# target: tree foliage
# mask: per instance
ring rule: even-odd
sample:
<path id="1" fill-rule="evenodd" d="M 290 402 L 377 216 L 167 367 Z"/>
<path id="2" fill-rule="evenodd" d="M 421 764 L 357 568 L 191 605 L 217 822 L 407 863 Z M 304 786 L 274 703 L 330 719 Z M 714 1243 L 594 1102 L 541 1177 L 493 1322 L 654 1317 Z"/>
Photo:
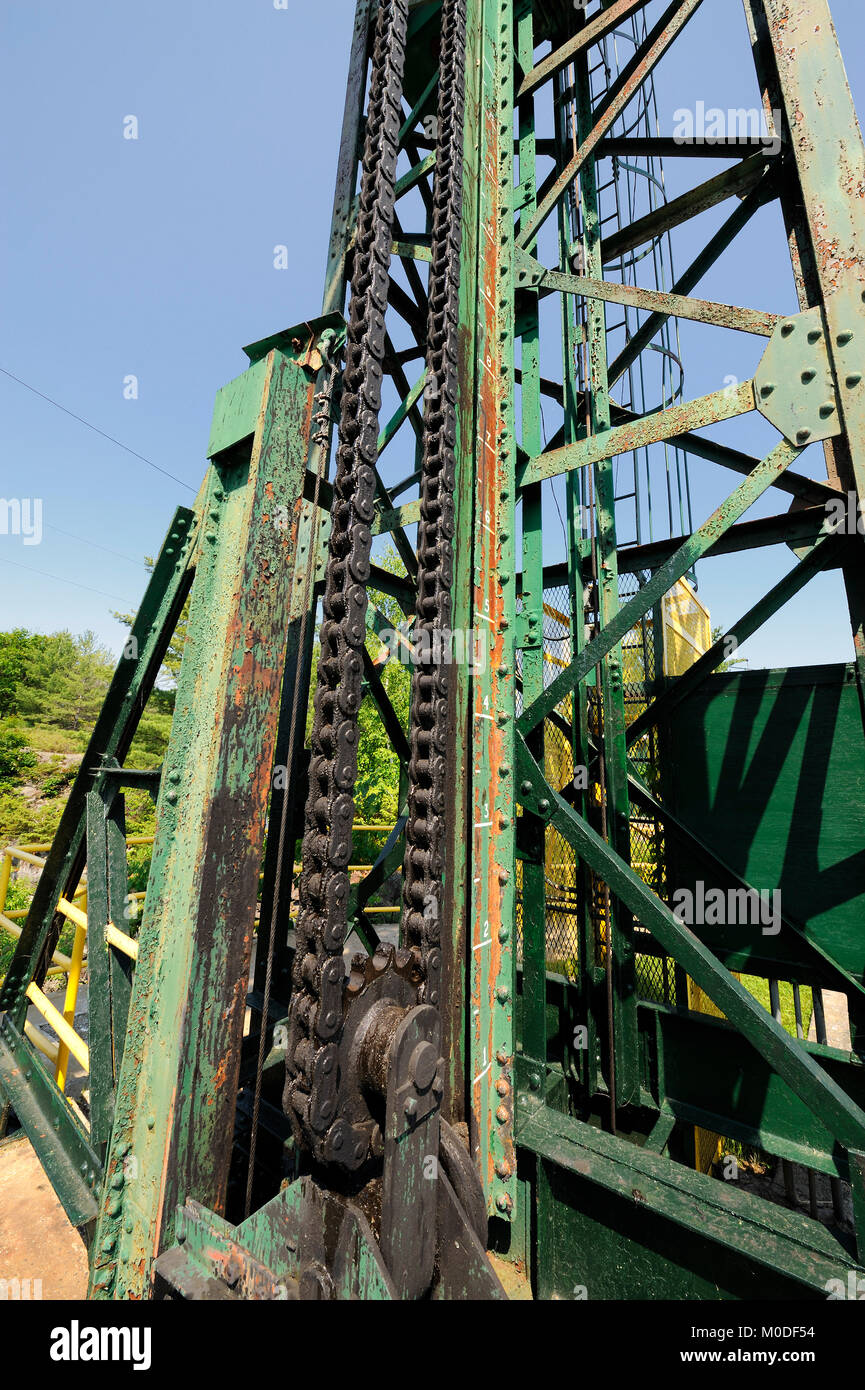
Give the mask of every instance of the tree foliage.
<path id="1" fill-rule="evenodd" d="M 89 730 L 95 721 L 105 697 L 115 664 L 109 652 L 98 644 L 91 630 L 75 637 L 66 630 L 49 635 L 30 634 L 27 641 L 22 676 L 15 687 L 14 712 L 26 723 L 46 724 L 69 730 Z"/>

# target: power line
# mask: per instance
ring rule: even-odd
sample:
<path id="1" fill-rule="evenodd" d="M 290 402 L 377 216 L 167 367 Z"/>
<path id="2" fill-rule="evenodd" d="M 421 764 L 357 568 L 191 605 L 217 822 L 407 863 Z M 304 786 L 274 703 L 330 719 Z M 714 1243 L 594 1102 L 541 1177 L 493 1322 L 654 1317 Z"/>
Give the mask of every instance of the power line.
<path id="1" fill-rule="evenodd" d="M 128 604 L 132 609 L 136 606 L 129 601 L 121 599 L 117 596 L 72 580 L 53 575 L 36 567 L 26 565 L 0 556 L 0 561 L 56 581 L 65 585 L 71 585 L 108 598 L 119 603 Z"/>
<path id="2" fill-rule="evenodd" d="M 87 538 L 81 537 L 67 531 L 51 523 L 45 522 L 46 527 L 78 542 L 100 550 L 141 567 L 145 564 L 142 557 L 134 558 L 123 553 L 104 546 Z"/>
<path id="3" fill-rule="evenodd" d="M 0 372 L 15 382 L 107 440 L 163 475 L 174 481 L 191 492 L 195 493 L 196 489 L 152 461 L 65 407 L 1 366 Z"/>

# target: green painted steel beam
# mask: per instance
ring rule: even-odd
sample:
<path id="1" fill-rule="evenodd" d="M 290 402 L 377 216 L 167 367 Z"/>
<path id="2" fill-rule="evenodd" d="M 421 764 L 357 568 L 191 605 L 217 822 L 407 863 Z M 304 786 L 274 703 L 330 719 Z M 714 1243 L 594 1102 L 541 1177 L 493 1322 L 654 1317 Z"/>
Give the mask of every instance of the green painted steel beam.
<path id="1" fill-rule="evenodd" d="M 643 44 L 624 67 L 600 103 L 600 109 L 593 112 L 591 129 L 582 136 L 579 148 L 564 170 L 555 177 L 550 187 L 542 192 L 536 213 L 520 228 L 517 245 L 527 250 L 532 246 L 543 223 L 617 119 L 623 112 L 673 41 L 680 33 L 699 7 L 701 0 L 673 0 L 649 32 Z"/>
<path id="2" fill-rule="evenodd" d="M 735 648 L 741 645 L 807 584 L 817 574 L 823 570 L 832 553 L 834 538 L 830 533 L 821 536 L 794 567 L 736 622 L 729 627 L 688 669 L 679 676 L 630 723 L 627 733 L 628 747 L 633 746 L 651 726 L 666 717 L 677 704 L 719 666 L 730 651 L 729 642 L 733 640 Z"/>
<path id="3" fill-rule="evenodd" d="M 711 951 L 652 891 L 649 887 L 548 784 L 521 737 L 517 740 L 518 760 L 526 804 L 550 822 L 618 895 L 720 1010 L 811 1110 L 820 1115 L 833 1137 L 847 1148 L 858 1151 L 865 1147 L 865 1113 L 728 971 L 717 960 Z"/>
<path id="4" fill-rule="evenodd" d="M 513 779 L 513 716 L 515 704 L 515 470 L 512 163 L 513 157 L 513 0 L 471 0 L 469 32 L 478 32 L 479 98 L 467 121 L 479 141 L 478 172 L 479 188 L 477 262 L 472 271 L 477 315 L 474 376 L 475 417 L 471 624 L 486 637 L 487 655 L 483 671 L 473 679 L 470 706 L 469 906 L 466 957 L 470 962 L 467 1013 L 470 1094 L 479 1138 L 478 1164 L 489 1210 L 508 1219 L 514 1212 L 516 1165 L 512 1133 L 515 1042 L 513 1017 L 515 986 L 515 807 Z"/>
<path id="5" fill-rule="evenodd" d="M 519 1143 L 545 1163 L 550 1199 L 539 1203 L 538 1240 L 542 1250 L 539 1297 L 573 1297 L 573 1284 L 583 1285 L 589 1299 L 609 1297 L 742 1298 L 811 1296 L 825 1299 L 830 1279 L 846 1284 L 848 1271 L 858 1267 L 842 1244 L 822 1225 L 705 1175 L 551 1109 L 523 1102 L 519 1114 Z"/>
<path id="6" fill-rule="evenodd" d="M 755 408 L 753 381 L 749 380 L 732 388 L 724 388 L 698 399 L 653 412 L 570 445 L 543 453 L 531 459 L 519 470 L 518 481 L 521 488 L 545 478 L 550 478 L 576 468 L 583 468 L 623 453 L 628 453 L 655 443 L 673 440 L 680 434 L 749 413 Z"/>
<path id="7" fill-rule="evenodd" d="M 260 367 L 249 368 L 261 385 L 257 424 L 250 450 L 216 455 L 209 472 L 203 511 L 202 553 L 193 590 L 185 648 L 157 812 L 157 830 L 139 937 L 139 955 L 91 1270 L 92 1297 L 145 1297 L 154 1259 L 169 1238 L 176 1203 L 189 1196 L 221 1211 L 228 1175 L 256 897 L 286 645 L 285 619 L 295 564 L 296 534 L 278 523 L 277 505 L 299 498 L 307 462 L 317 374 L 275 348 Z M 126 1182 L 125 1157 L 136 1155 L 137 1177 Z M 314 326 L 306 334 L 318 344 Z"/>
<path id="8" fill-rule="evenodd" d="M 61 895 L 72 901 L 84 866 L 86 796 L 103 764 L 113 759 L 123 762 L 161 666 L 191 584 L 197 529 L 197 515 L 186 507 L 178 508 L 167 534 L 80 765 L 34 893 L 24 926 L 0 992 L 0 1012 L 8 1010 L 19 1029 L 23 1025 L 28 1007 L 26 991 L 33 978 L 40 985 L 65 921 L 55 910 Z"/>
<path id="9" fill-rule="evenodd" d="M 692 569 L 695 562 L 704 555 L 802 451 L 782 440 L 754 471 L 673 554 L 631 600 L 623 606 L 611 621 L 574 661 L 551 682 L 542 696 L 524 711 L 518 723 L 522 732 L 532 728 L 584 679 L 606 651 L 611 650 L 672 586 L 675 582 Z"/>

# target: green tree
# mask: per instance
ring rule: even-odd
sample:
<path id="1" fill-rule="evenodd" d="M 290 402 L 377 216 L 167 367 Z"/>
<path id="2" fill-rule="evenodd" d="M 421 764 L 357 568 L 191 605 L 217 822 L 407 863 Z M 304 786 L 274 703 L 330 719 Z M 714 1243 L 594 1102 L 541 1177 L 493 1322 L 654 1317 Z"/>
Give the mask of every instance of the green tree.
<path id="1" fill-rule="evenodd" d="M 33 752 L 27 745 L 26 738 L 6 721 L 0 721 L 0 786 L 12 784 L 28 770 L 36 766 L 38 760 Z"/>
<path id="2" fill-rule="evenodd" d="M 19 628 L 10 632 L 0 633 L 0 718 L 17 713 L 17 699 L 19 686 L 24 678 L 27 658 L 30 644 L 33 640 L 27 631 Z"/>
<path id="3" fill-rule="evenodd" d="M 188 628 L 190 597 L 188 596 L 185 602 L 167 650 L 157 681 L 157 689 L 153 696 L 161 695 L 167 698 L 168 708 L 173 709 L 174 695 L 179 675 Z M 136 615 L 114 611 L 113 616 L 131 630 Z M 152 574 L 155 562 L 152 557 L 146 556 L 144 562 L 147 575 Z M 160 708 L 166 708 L 166 701 L 164 697 Z"/>
<path id="4" fill-rule="evenodd" d="M 48 636 L 33 635 L 29 643 L 23 678 L 18 687 L 17 700 L 18 710 L 25 722 L 54 725 L 62 729 L 87 730 L 94 724 L 104 699 L 114 668 L 114 662 L 110 653 L 98 644 L 91 630 L 77 637 L 65 630 Z"/>

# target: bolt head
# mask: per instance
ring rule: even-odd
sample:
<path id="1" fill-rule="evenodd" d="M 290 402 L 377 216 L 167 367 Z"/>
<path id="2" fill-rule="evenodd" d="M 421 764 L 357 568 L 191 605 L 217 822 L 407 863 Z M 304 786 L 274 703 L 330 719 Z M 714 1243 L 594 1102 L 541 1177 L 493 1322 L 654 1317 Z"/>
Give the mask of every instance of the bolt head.
<path id="1" fill-rule="evenodd" d="M 422 1091 L 428 1090 L 435 1076 L 438 1064 L 438 1058 L 436 1050 L 430 1042 L 420 1042 L 415 1048 L 412 1054 L 409 1066 L 409 1073 L 415 1086 Z"/>
<path id="2" fill-rule="evenodd" d="M 404 1104 L 404 1114 L 408 1119 L 412 1119 L 417 1114 L 418 1108 L 418 1103 L 416 1097 L 408 1097 Z"/>

